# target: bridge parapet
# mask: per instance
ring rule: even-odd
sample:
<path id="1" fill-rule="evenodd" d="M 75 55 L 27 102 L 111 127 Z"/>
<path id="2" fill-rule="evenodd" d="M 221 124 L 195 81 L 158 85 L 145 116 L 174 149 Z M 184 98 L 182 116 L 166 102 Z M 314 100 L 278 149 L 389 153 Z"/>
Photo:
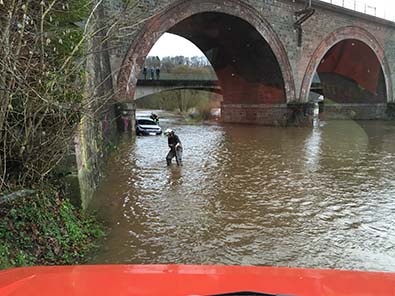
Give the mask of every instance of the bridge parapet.
<path id="1" fill-rule="evenodd" d="M 393 22 L 395 22 L 395 16 L 393 13 L 392 15 L 388 13 L 388 11 L 385 7 L 381 8 L 380 8 L 369 3 L 365 1 L 357 0 L 319 0 L 323 2 L 324 2 L 350 10 L 379 18 Z"/>
<path id="2" fill-rule="evenodd" d="M 218 79 L 215 73 L 171 73 L 162 71 L 160 74 L 160 80 L 218 80 Z M 150 80 L 150 78 L 148 74 L 144 79 L 144 77 L 142 73 L 141 72 L 138 76 L 139 81 L 140 80 Z"/>
<path id="3" fill-rule="evenodd" d="M 200 86 L 198 87 L 213 86 L 219 86 L 219 81 L 217 80 L 182 80 L 176 79 L 178 80 L 170 79 L 158 79 L 160 80 L 139 79 L 137 82 L 137 86 L 164 86 L 179 87 L 183 87 L 183 86 L 187 87 Z"/>
<path id="4" fill-rule="evenodd" d="M 134 100 L 141 98 L 157 93 L 165 91 L 185 89 L 192 89 L 197 90 L 208 91 L 217 93 L 221 93 L 221 88 L 218 80 L 161 80 L 138 80 L 134 96 Z"/>

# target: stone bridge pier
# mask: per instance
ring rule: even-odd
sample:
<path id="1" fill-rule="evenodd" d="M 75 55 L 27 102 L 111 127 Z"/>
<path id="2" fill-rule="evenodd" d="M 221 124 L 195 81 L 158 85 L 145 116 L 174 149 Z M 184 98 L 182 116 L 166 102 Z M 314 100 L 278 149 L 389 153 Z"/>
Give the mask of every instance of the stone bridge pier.
<path id="1" fill-rule="evenodd" d="M 123 16 L 122 24 L 112 29 L 110 44 L 112 67 L 117 84 L 117 92 L 120 101 L 134 101 L 137 81 L 147 55 L 152 47 L 164 32 L 169 32 L 184 37 L 201 49 L 215 70 L 223 95 L 222 112 L 223 122 L 230 122 L 272 125 L 307 125 L 311 123 L 311 88 L 313 77 L 318 77 L 321 85 L 319 92 L 325 97 L 324 108 L 327 118 L 377 119 L 389 118 L 393 114 L 395 67 L 395 23 L 319 1 L 312 1 L 312 7 L 307 10 L 314 13 L 299 26 L 298 20 L 306 9 L 305 1 L 273 0 L 178 0 L 144 1 L 130 9 L 122 0 L 107 0 L 107 13 L 116 11 Z"/>

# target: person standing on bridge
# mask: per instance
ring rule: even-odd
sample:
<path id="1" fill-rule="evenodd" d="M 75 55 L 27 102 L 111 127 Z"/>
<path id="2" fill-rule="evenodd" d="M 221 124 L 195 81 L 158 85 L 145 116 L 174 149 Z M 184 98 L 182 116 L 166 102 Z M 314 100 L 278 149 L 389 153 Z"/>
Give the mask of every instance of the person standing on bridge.
<path id="1" fill-rule="evenodd" d="M 154 80 L 155 71 L 154 67 L 151 67 L 150 70 L 150 76 L 151 80 Z"/>
<path id="2" fill-rule="evenodd" d="M 172 129 L 166 129 L 165 133 L 164 133 L 168 138 L 168 145 L 170 149 L 166 157 L 167 166 L 170 166 L 173 158 L 175 157 L 176 158 L 176 162 L 178 166 L 182 166 L 182 154 L 183 150 L 180 139 L 179 138 L 174 132 Z"/>
<path id="3" fill-rule="evenodd" d="M 148 79 L 147 78 L 147 67 L 144 66 L 143 71 L 144 80 Z"/>
<path id="4" fill-rule="evenodd" d="M 158 66 L 156 69 L 156 79 L 159 80 L 160 78 L 160 69 Z"/>

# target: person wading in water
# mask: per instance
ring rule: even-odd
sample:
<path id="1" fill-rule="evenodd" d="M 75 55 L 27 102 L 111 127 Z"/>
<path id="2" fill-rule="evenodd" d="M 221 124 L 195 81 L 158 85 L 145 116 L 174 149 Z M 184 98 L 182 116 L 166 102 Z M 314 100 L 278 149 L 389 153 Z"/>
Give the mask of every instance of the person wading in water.
<path id="1" fill-rule="evenodd" d="M 170 149 L 166 157 L 166 161 L 168 166 L 170 166 L 173 158 L 175 157 L 178 166 L 182 166 L 182 147 L 181 142 L 179 138 L 174 132 L 172 129 L 166 129 L 165 133 L 164 133 L 168 138 L 168 145 Z"/>

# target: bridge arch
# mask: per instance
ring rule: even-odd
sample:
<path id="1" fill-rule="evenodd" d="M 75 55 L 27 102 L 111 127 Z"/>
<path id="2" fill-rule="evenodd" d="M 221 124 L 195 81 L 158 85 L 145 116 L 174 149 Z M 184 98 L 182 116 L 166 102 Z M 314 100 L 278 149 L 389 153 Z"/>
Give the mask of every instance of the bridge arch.
<path id="1" fill-rule="evenodd" d="M 275 32 L 269 23 L 254 8 L 239 0 L 229 0 L 221 1 L 221 4 L 214 0 L 179 0 L 165 9 L 157 15 L 148 20 L 139 32 L 129 48 L 122 63 L 118 77 L 118 92 L 122 101 L 129 101 L 133 99 L 137 78 L 142 68 L 144 61 L 150 50 L 163 33 L 168 31 L 179 23 L 195 15 L 207 13 L 219 13 L 240 19 L 254 28 L 267 43 L 275 58 L 282 76 L 283 89 L 285 102 L 295 101 L 295 86 L 291 67 L 286 50 Z M 256 65 L 249 65 L 253 68 Z"/>
<path id="2" fill-rule="evenodd" d="M 390 67 L 386 58 L 384 49 L 372 34 L 363 28 L 352 26 L 343 27 L 336 30 L 329 34 L 317 47 L 312 56 L 305 72 L 300 91 L 300 101 L 303 103 L 307 103 L 309 98 L 309 94 L 314 75 L 317 71 L 324 58 L 334 47 L 347 40 L 355 40 L 368 47 L 372 51 L 380 65 L 384 77 L 386 98 L 387 96 L 387 102 L 392 102 L 393 100 L 392 84 Z"/>

